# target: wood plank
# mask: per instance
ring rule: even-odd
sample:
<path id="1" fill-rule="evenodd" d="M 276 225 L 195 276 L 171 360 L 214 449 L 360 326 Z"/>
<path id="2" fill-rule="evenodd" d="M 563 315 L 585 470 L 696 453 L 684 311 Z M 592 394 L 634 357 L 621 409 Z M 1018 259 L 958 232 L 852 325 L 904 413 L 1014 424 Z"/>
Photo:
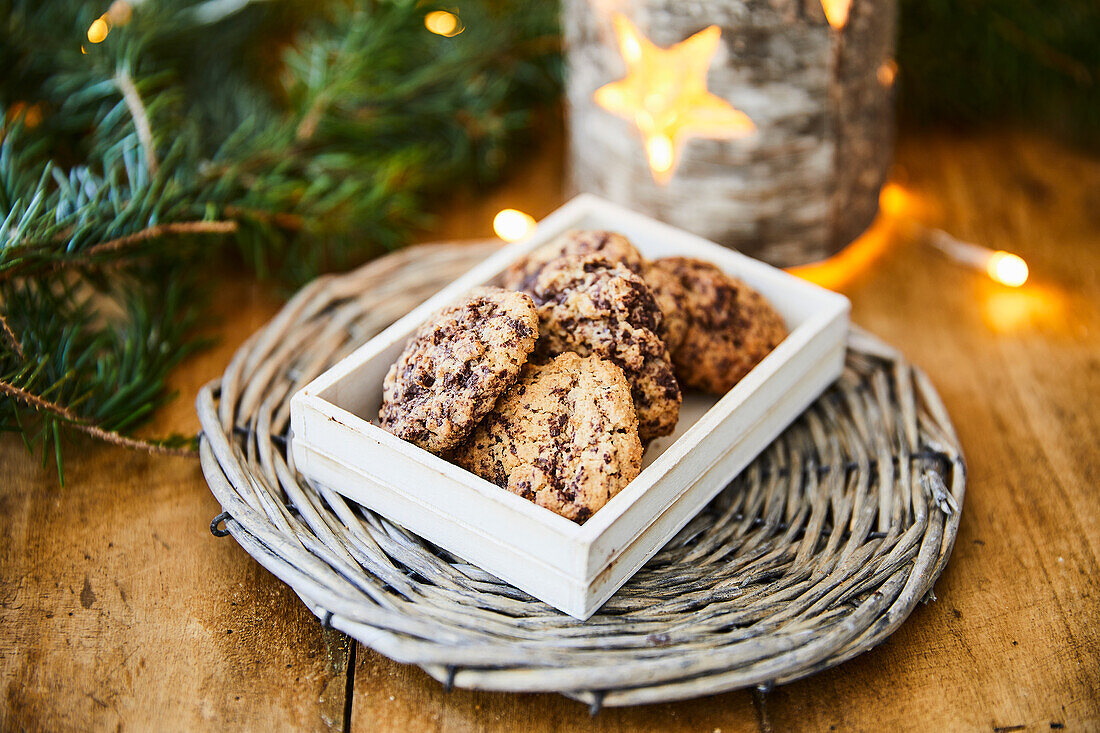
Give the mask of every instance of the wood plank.
<path id="1" fill-rule="evenodd" d="M 555 694 L 518 694 L 483 692 L 456 689 L 447 693 L 440 684 L 418 668 L 398 664 L 360 645 L 357 652 L 354 699 L 350 726 L 353 731 L 401 731 L 409 733 L 446 733 L 469 731 L 511 733 L 515 731 L 593 731 L 597 733 L 691 731 L 732 733 L 759 730 L 751 694 L 743 691 L 687 702 L 628 708 L 607 708 L 592 717 L 585 705 Z"/>
<path id="2" fill-rule="evenodd" d="M 841 667 L 774 691 L 767 704 L 774 729 L 1006 729 L 1049 730 L 1062 723 L 1069 731 L 1100 727 L 1100 565 L 1100 511 L 1094 478 L 1100 474 L 1100 244 L 1096 203 L 1100 203 L 1100 164 L 1042 140 L 1006 135 L 978 140 L 907 139 L 898 156 L 913 189 L 927 203 L 924 220 L 960 237 L 1021 254 L 1031 265 L 1032 281 L 1024 290 L 1008 290 L 951 263 L 930 248 L 911 243 L 889 248 L 876 266 L 848 288 L 856 320 L 898 346 L 928 372 L 945 400 L 967 455 L 970 480 L 954 556 L 936 588 L 938 601 L 923 607 L 883 646 Z"/>
<path id="3" fill-rule="evenodd" d="M 907 187 L 921 195 L 924 221 L 965 237 L 1024 255 L 1032 266 L 1033 283 L 1021 291 L 1006 291 L 910 241 L 891 240 L 875 262 L 842 288 L 855 302 L 854 320 L 896 344 L 927 370 L 944 397 L 968 454 L 971 479 L 956 552 L 937 588 L 939 601 L 919 608 L 901 630 L 879 648 L 815 677 L 777 689 L 756 705 L 747 691 L 631 710 L 605 710 L 592 722 L 583 705 L 554 695 L 514 695 L 444 690 L 418 669 L 395 664 L 361 647 L 357 652 L 351 727 L 360 730 L 557 730 L 590 726 L 598 730 L 929 729 L 1100 727 L 1100 607 L 1097 590 L 1100 518 L 1093 485 L 1100 472 L 1100 239 L 1100 162 L 1032 137 L 1008 134 L 976 139 L 903 137 L 898 156 Z M 31 462 L 17 441 L 0 439 L 0 668 L 0 729 L 136 726 L 318 728 L 343 722 L 346 655 L 338 635 L 325 633 L 289 590 L 262 570 L 230 539 L 214 540 L 205 529 L 217 508 L 194 461 L 147 456 L 84 442 L 68 452 L 68 485 L 60 490 L 52 473 Z M 542 217 L 561 200 L 560 136 L 548 138 L 529 168 L 505 187 L 467 194 L 440 219 L 432 236 L 476 237 L 491 233 L 492 214 L 509 205 Z M 190 398 L 204 381 L 220 372 L 235 347 L 270 316 L 277 305 L 262 286 L 229 282 L 218 323 L 222 344 L 186 364 L 174 378 L 183 396 L 161 414 L 152 431 L 197 429 Z"/>
<path id="4" fill-rule="evenodd" d="M 632 710 L 606 710 L 590 723 L 583 706 L 563 698 L 455 691 L 449 694 L 419 670 L 398 665 L 360 647 L 352 706 L 352 728 L 374 730 L 562 730 L 591 724 L 596 730 L 816 730 L 1056 728 L 1087 729 L 1100 726 L 1100 654 L 1097 547 L 1100 512 L 1094 499 L 1094 476 L 1099 475 L 1100 297 L 1100 164 L 1044 141 L 1014 134 L 978 139 L 939 137 L 902 139 L 898 171 L 917 198 L 904 213 L 959 235 L 1023 255 L 1032 264 L 1033 282 L 1021 291 L 1007 290 L 901 235 L 902 227 L 886 227 L 883 251 L 860 268 L 841 289 L 854 300 L 854 320 L 899 346 L 931 376 L 946 401 L 968 455 L 971 479 L 955 555 L 937 586 L 938 602 L 918 608 L 901 630 L 880 647 L 828 672 L 778 689 L 755 702 L 746 691 Z"/>
<path id="5" fill-rule="evenodd" d="M 219 511 L 194 458 L 158 458 L 85 440 L 66 451 L 66 485 L 59 488 L 54 471 L 30 460 L 20 442 L 8 435 L 0 444 L 5 486 L 0 491 L 0 686 L 0 729 L 103 729 L 120 727 L 192 729 L 223 728 L 323 729 L 342 728 L 350 646 L 343 634 L 324 630 L 291 591 L 259 566 L 230 538 L 215 539 L 206 528 Z M 183 396 L 160 415 L 152 430 L 194 432 L 199 426 L 189 399 L 203 382 L 220 373 L 237 344 L 272 315 L 277 303 L 253 285 L 228 283 L 221 316 L 230 329 L 219 346 L 185 363 L 174 379 Z"/>
<path id="6" fill-rule="evenodd" d="M 0 436 L 0 691 L 0 730 L 131 727 L 196 729 L 209 727 L 295 729 L 343 728 L 351 646 L 342 634 L 324 630 L 291 590 L 260 567 L 230 538 L 214 539 L 206 528 L 219 509 L 194 459 L 152 457 L 81 439 L 66 448 L 66 486 L 59 489 L 54 471 L 31 460 L 16 437 Z M 200 386 L 221 374 L 238 345 L 273 316 L 280 304 L 271 287 L 239 275 L 220 283 L 209 330 L 220 340 L 215 347 L 186 361 L 171 377 L 181 396 L 162 410 L 143 434 L 194 433 L 199 428 L 192 401 Z M 541 217 L 560 203 L 563 159 L 561 134 L 548 134 L 527 170 L 509 184 L 490 191 L 461 191 L 435 228 L 422 238 L 488 236 L 494 212 L 512 206 Z"/>

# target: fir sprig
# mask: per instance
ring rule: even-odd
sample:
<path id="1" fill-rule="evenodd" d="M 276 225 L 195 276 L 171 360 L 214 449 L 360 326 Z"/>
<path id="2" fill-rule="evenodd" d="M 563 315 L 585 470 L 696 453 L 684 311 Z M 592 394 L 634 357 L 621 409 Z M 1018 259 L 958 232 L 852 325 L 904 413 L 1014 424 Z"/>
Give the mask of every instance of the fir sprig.
<path id="1" fill-rule="evenodd" d="M 166 445 L 124 437 L 167 399 L 165 382 L 171 369 L 198 345 L 195 327 L 204 312 L 197 294 L 205 273 L 232 248 L 260 274 L 294 285 L 318 273 L 400 245 L 428 218 L 430 197 L 465 181 L 489 181 L 499 174 L 528 124 L 530 108 L 552 97 L 558 86 L 556 6 L 535 0 L 471 1 L 461 6 L 465 31 L 452 39 L 430 34 L 422 20 L 436 6 L 411 0 L 323 3 L 302 17 L 304 3 L 244 3 L 117 0 L 103 16 L 113 25 L 102 44 L 82 38 L 97 14 L 77 1 L 0 0 L 4 17 L 0 61 L 8 70 L 0 84 L 0 428 L 13 431 L 61 465 L 61 434 L 70 429 L 127 445 L 167 450 Z"/>

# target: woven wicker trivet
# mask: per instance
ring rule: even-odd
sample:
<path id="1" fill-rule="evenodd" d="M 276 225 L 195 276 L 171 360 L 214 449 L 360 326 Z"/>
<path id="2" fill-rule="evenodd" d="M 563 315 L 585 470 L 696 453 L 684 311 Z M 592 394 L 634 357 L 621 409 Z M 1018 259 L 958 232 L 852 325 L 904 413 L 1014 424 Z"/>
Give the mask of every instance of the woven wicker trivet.
<path id="1" fill-rule="evenodd" d="M 495 244 L 419 246 L 385 257 L 347 275 L 318 278 L 295 296 L 271 322 L 242 345 L 221 379 L 206 386 L 198 396 L 203 471 L 224 512 L 211 527 L 216 534 L 230 533 L 251 556 L 290 586 L 323 621 L 396 661 L 419 665 L 445 685 L 509 691 L 557 691 L 593 705 L 625 705 L 681 699 L 750 686 L 768 688 L 838 664 L 884 641 L 928 594 L 947 561 L 956 535 L 965 486 L 965 466 L 947 413 L 925 374 L 909 366 L 897 351 L 861 331 L 852 332 L 844 376 L 587 622 L 578 622 L 326 489 L 298 477 L 285 449 L 290 397 L 297 389 L 485 256 Z"/>

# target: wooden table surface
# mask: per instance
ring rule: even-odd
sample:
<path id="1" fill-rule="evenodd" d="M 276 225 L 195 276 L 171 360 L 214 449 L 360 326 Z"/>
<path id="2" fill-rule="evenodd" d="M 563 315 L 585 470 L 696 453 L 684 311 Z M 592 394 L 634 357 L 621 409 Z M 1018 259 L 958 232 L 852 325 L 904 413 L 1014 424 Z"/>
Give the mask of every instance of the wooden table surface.
<path id="1" fill-rule="evenodd" d="M 396 664 L 323 628 L 286 586 L 263 570 L 230 539 L 213 539 L 207 525 L 219 510 L 194 459 L 155 457 L 88 442 L 69 446 L 65 488 L 11 437 L 0 442 L 0 729 L 267 728 L 435 731 L 565 729 L 683 731 L 826 730 L 1100 730 L 1100 290 L 1100 162 L 1044 139 L 1007 133 L 985 137 L 907 136 L 900 141 L 895 178 L 907 192 L 899 215 L 1026 257 L 1033 281 L 1012 291 L 944 259 L 894 219 L 883 220 L 836 266 L 816 273 L 853 299 L 855 321 L 901 348 L 935 381 L 954 420 L 968 458 L 970 479 L 955 553 L 935 589 L 938 600 L 919 608 L 884 645 L 834 669 L 761 695 L 740 691 L 676 704 L 605 710 L 592 720 L 584 706 L 555 695 L 517 695 L 444 690 L 420 670 Z M 186 363 L 175 377 L 181 397 L 159 415 L 150 432 L 198 429 L 190 401 L 202 383 L 220 373 L 238 344 L 276 312 L 278 299 L 261 287 L 238 278 L 219 288 L 216 328 L 221 344 Z M 439 238 L 486 236 L 495 210 L 511 205 L 540 217 L 561 202 L 561 147 L 553 135 L 511 181 L 491 192 L 461 195 L 432 233 Z"/>

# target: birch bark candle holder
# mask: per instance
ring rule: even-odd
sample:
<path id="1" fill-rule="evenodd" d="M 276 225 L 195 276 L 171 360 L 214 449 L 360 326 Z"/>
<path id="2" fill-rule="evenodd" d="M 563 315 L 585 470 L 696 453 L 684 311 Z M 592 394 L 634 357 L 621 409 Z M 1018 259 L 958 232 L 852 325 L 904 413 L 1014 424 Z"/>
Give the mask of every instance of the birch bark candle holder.
<path id="1" fill-rule="evenodd" d="M 858 236 L 873 221 L 892 152 L 896 0 L 564 0 L 563 24 L 566 42 L 571 185 L 575 191 L 596 194 L 778 266 L 789 266 L 828 258 Z"/>

